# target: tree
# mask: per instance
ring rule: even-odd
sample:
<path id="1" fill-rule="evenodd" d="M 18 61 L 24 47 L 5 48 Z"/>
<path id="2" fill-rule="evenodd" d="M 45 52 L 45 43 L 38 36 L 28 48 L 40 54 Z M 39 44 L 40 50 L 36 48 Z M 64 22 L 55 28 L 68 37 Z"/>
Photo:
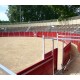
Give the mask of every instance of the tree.
<path id="1" fill-rule="evenodd" d="M 0 19 L 0 24 L 2 22 Z"/>
<path id="2" fill-rule="evenodd" d="M 19 22 L 20 13 L 19 8 L 19 6 L 14 5 L 10 5 L 8 6 L 9 10 L 7 12 L 8 17 L 10 22 Z"/>
<path id="3" fill-rule="evenodd" d="M 77 10 L 80 6 L 76 5 L 78 6 L 73 5 L 75 6 L 71 5 L 9 5 L 9 11 L 8 9 L 7 14 L 9 18 L 10 22 L 20 22 L 20 17 L 21 19 L 21 21 L 25 22 L 32 21 L 49 20 L 52 19 L 59 19 L 60 20 L 70 17 L 79 15 L 77 14 Z"/>
<path id="4" fill-rule="evenodd" d="M 76 5 L 77 6 L 73 5 L 75 6 L 71 5 L 59 5 L 57 6 L 56 4 L 55 6 L 51 6 L 52 9 L 59 15 L 58 18 L 60 20 L 66 19 L 70 17 L 77 16 L 78 16 L 77 11 L 78 8 L 80 8 L 80 6 Z"/>

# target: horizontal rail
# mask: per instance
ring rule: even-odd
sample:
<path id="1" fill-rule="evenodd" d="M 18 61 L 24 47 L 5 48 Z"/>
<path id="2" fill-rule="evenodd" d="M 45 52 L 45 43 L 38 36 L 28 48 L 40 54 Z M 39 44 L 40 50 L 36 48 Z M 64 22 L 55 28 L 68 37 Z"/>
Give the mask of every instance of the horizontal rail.
<path id="1" fill-rule="evenodd" d="M 16 75 L 16 74 L 7 68 L 1 64 L 0 65 L 0 69 L 7 73 L 7 74 L 12 75 Z"/>
<path id="2" fill-rule="evenodd" d="M 72 41 L 74 40 L 75 41 L 80 41 L 80 39 L 76 39 L 68 38 L 57 38 L 45 37 L 45 39 L 51 39 L 58 40 L 56 39 L 61 40 L 67 40 L 70 41 L 68 40 Z"/>
<path id="3" fill-rule="evenodd" d="M 59 35 L 58 33 L 58 36 L 63 37 L 72 37 L 70 38 L 74 37 L 73 38 L 75 37 L 80 38 L 80 36 L 75 35 L 77 36 L 71 35 L 65 35 L 67 36 L 63 35 Z"/>

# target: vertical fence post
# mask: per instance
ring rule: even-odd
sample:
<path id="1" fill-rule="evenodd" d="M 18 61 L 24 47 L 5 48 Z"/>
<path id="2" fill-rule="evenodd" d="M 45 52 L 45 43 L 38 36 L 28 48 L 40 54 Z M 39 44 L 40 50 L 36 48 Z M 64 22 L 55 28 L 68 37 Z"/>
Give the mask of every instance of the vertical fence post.
<path id="1" fill-rule="evenodd" d="M 43 47 L 42 59 L 44 59 L 45 51 L 45 39 L 43 34 L 42 36 L 42 49 Z"/>
<path id="2" fill-rule="evenodd" d="M 64 58 L 64 40 L 61 41 L 63 41 L 62 48 L 62 65 L 61 63 L 62 68 L 63 69 L 64 65 L 63 66 L 64 60 L 63 62 Z M 61 73 L 62 75 L 63 71 L 62 73 L 63 70 L 62 70 Z"/>
<path id="3" fill-rule="evenodd" d="M 8 34 L 8 38 L 9 36 L 9 32 L 7 32 Z"/>
<path id="4" fill-rule="evenodd" d="M 57 34 L 57 49 L 58 47 L 58 32 Z"/>
<path id="5" fill-rule="evenodd" d="M 52 54 L 53 56 L 54 48 L 54 39 L 52 39 Z"/>

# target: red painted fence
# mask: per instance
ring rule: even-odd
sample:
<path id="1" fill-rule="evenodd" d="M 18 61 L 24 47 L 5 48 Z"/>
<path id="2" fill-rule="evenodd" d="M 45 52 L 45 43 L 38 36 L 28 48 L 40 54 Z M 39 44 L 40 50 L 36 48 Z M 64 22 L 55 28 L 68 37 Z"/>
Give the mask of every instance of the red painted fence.
<path id="1" fill-rule="evenodd" d="M 43 34 L 45 37 L 56 37 L 56 32 L 35 32 L 37 33 L 31 32 L 0 32 L 0 37 L 18 37 L 22 36 L 25 37 L 23 36 L 28 37 L 34 37 L 34 35 L 35 33 L 37 37 L 42 37 Z"/>
<path id="2" fill-rule="evenodd" d="M 43 75 L 54 74 L 57 70 L 57 56 L 58 52 L 57 54 L 58 49 L 54 49 L 53 53 L 52 55 L 52 51 L 51 51 L 46 54 L 45 55 L 45 59 L 33 65 L 28 68 L 25 69 L 17 73 L 18 75 L 21 74 L 25 74 L 30 75 L 28 74 L 33 75 L 33 74 L 36 75 Z M 0 32 L 0 37 L 22 37 L 20 36 L 25 37 L 34 37 L 34 33 L 32 32 Z M 65 41 L 67 42 L 67 46 L 65 46 L 63 50 L 64 50 L 63 61 L 63 66 L 65 66 L 69 60 L 70 58 L 71 43 L 69 43 L 70 41 Z M 42 37 L 43 34 L 45 37 L 56 37 L 57 33 L 56 35 L 56 32 L 37 32 L 36 35 L 38 37 Z M 80 34 L 76 34 L 72 33 L 73 34 L 68 33 L 64 34 L 66 33 L 57 32 L 60 34 L 66 35 L 67 38 L 67 34 L 69 36 L 70 34 L 70 37 L 78 35 L 76 36 L 80 36 Z M 78 45 L 78 49 L 80 50 L 80 46 L 79 48 L 80 43 L 77 41 L 72 41 L 74 44 Z"/>
<path id="3" fill-rule="evenodd" d="M 57 66 L 58 54 L 58 48 L 56 48 L 55 50 L 54 48 L 53 54 L 54 62 L 53 60 L 54 66 L 54 73 L 57 72 Z M 46 58 L 52 55 L 52 51 L 48 52 L 46 55 L 45 53 L 45 58 Z"/>
<path id="4" fill-rule="evenodd" d="M 30 67 L 23 70 L 17 73 L 19 75 L 50 75 L 54 74 L 57 70 L 57 50 L 56 48 L 52 54 L 52 51 L 49 52 L 45 54 L 45 59 L 31 66 Z M 53 54 L 54 54 L 54 55 L 53 56 Z"/>
<path id="5" fill-rule="evenodd" d="M 20 75 L 49 75 L 53 74 L 53 67 L 52 63 L 53 65 L 53 60 L 52 56 L 48 58 L 39 62 L 36 64 L 32 65 L 32 66 L 21 71 L 16 74 Z"/>
<path id="6" fill-rule="evenodd" d="M 71 43 L 68 44 L 68 45 L 64 47 L 63 52 L 64 52 L 63 55 L 63 66 L 65 66 L 69 60 L 70 58 L 71 45 Z"/>

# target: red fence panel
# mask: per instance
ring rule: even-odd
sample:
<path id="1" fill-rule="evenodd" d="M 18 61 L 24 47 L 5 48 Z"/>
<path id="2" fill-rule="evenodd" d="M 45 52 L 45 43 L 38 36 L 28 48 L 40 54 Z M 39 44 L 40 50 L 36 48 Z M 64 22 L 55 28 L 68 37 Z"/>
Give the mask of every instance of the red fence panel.
<path id="1" fill-rule="evenodd" d="M 37 32 L 37 36 L 40 37 L 42 37 L 43 34 L 45 37 L 56 37 L 56 32 Z"/>
<path id="2" fill-rule="evenodd" d="M 54 64 L 53 63 L 54 67 L 54 74 L 57 70 L 57 66 L 58 54 L 58 48 L 54 49 L 53 54 L 52 51 L 49 52 L 45 54 L 45 58 L 47 58 L 51 56 L 52 54 L 53 56 L 54 62 L 53 60 Z"/>
<path id="3" fill-rule="evenodd" d="M 17 37 L 19 36 L 19 32 L 14 32 L 14 36 Z"/>
<path id="4" fill-rule="evenodd" d="M 3 37 L 7 37 L 8 36 L 8 32 L 3 32 L 2 35 Z"/>
<path id="5" fill-rule="evenodd" d="M 4 33 L 0 32 L 0 37 L 4 37 L 1 35 Z"/>
<path id="6" fill-rule="evenodd" d="M 25 36 L 25 32 L 19 32 L 19 36 Z"/>
<path id="7" fill-rule="evenodd" d="M 33 32 L 29 32 L 30 37 L 34 37 L 34 33 Z"/>
<path id="8" fill-rule="evenodd" d="M 8 32 L 8 36 L 10 37 L 14 36 L 14 32 Z"/>
<path id="9" fill-rule="evenodd" d="M 43 35 L 46 37 L 48 37 L 48 32 L 43 32 Z"/>
<path id="10" fill-rule="evenodd" d="M 55 32 L 50 32 L 52 33 L 52 37 L 57 37 L 57 33 Z"/>
<path id="11" fill-rule="evenodd" d="M 29 37 L 29 32 L 25 32 L 25 36 L 28 37 Z"/>
<path id="12" fill-rule="evenodd" d="M 57 72 L 57 67 L 58 55 L 58 48 L 54 49 L 53 57 L 54 56 L 53 58 L 54 60 L 54 73 Z"/>
<path id="13" fill-rule="evenodd" d="M 53 33 L 52 32 L 48 32 L 48 37 L 52 37 Z"/>
<path id="14" fill-rule="evenodd" d="M 37 32 L 37 37 L 42 37 L 43 32 Z"/>
<path id="15" fill-rule="evenodd" d="M 65 66 L 66 65 L 70 58 L 71 45 L 71 44 L 70 42 L 67 46 L 66 45 L 64 49 L 63 60 L 63 66 Z"/>
<path id="16" fill-rule="evenodd" d="M 35 64 L 30 67 L 23 70 L 17 73 L 19 75 L 52 75 L 53 73 L 53 56 L 50 57 L 39 62 Z"/>
<path id="17" fill-rule="evenodd" d="M 45 59 L 53 55 L 52 51 L 49 52 L 44 55 Z"/>

